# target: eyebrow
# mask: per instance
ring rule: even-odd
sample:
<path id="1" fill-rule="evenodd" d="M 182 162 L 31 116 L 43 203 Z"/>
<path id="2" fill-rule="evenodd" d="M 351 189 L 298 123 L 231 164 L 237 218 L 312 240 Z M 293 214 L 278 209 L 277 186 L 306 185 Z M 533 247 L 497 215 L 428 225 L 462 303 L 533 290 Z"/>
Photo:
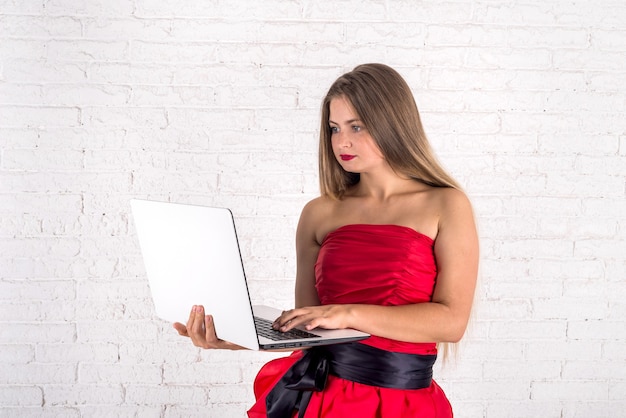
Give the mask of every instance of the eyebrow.
<path id="1" fill-rule="evenodd" d="M 345 124 L 351 124 L 355 122 L 363 122 L 360 119 L 356 118 L 354 119 L 352 119 L 345 122 Z M 334 124 L 338 125 L 340 124 L 329 119 L 328 123 L 331 124 L 331 123 Z"/>

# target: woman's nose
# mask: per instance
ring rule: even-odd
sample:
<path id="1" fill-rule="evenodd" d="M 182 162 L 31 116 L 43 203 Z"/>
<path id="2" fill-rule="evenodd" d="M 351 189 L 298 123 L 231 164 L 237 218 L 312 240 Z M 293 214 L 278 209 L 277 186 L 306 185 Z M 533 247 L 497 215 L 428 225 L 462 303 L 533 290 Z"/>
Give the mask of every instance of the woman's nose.
<path id="1" fill-rule="evenodd" d="M 341 131 L 340 131 L 335 134 L 336 136 L 337 145 L 341 147 L 349 147 L 351 144 L 349 137 Z"/>

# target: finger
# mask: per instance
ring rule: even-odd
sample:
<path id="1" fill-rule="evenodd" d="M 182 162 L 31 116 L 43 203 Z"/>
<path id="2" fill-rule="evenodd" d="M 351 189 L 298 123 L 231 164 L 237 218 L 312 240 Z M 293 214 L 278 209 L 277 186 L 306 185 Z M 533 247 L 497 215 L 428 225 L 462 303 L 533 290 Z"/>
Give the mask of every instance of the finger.
<path id="1" fill-rule="evenodd" d="M 283 326 L 297 318 L 304 313 L 301 309 L 291 309 L 293 310 L 283 311 L 282 314 L 274 321 L 278 328 L 279 328 Z"/>
<path id="2" fill-rule="evenodd" d="M 204 309 L 202 305 L 199 305 L 195 307 L 193 315 L 193 322 L 191 328 L 190 326 L 190 331 L 197 336 L 204 337 Z"/>
<path id="3" fill-rule="evenodd" d="M 195 311 L 197 307 L 198 306 L 194 305 L 191 310 L 190 313 L 186 326 L 187 330 L 190 330 L 195 320 Z"/>
<path id="4" fill-rule="evenodd" d="M 216 344 L 219 340 L 216 334 L 213 316 L 211 315 L 205 315 L 205 336 L 207 343 L 212 344 Z"/>
<path id="5" fill-rule="evenodd" d="M 283 332 L 290 330 L 299 326 L 301 326 L 307 323 L 311 320 L 312 316 L 309 314 L 304 314 L 292 317 L 280 325 L 278 329 Z"/>
<path id="6" fill-rule="evenodd" d="M 175 328 L 179 335 L 187 337 L 189 336 L 187 332 L 187 330 L 186 326 L 181 323 L 176 322 L 176 323 L 173 324 L 174 329 Z"/>
<path id="7" fill-rule="evenodd" d="M 275 329 L 279 329 L 285 325 L 286 323 L 290 321 L 291 320 L 287 318 L 286 313 L 284 313 L 273 321 L 272 327 Z"/>

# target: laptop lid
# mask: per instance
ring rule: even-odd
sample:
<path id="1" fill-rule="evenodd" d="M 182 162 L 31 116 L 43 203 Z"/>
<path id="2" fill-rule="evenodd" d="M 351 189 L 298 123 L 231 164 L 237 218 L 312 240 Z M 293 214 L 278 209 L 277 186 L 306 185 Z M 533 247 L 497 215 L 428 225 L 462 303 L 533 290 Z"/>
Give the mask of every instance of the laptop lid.
<path id="1" fill-rule="evenodd" d="M 223 339 L 253 350 L 300 347 L 350 341 L 366 338 L 370 335 L 353 330 L 312 330 L 318 338 L 300 338 L 292 340 L 275 341 L 258 335 L 256 329 L 233 217 L 230 209 L 135 199 L 131 199 L 131 207 L 157 317 L 167 321 L 186 323 L 193 305 L 203 305 L 206 312 L 212 314 L 219 338 Z M 280 314 L 280 310 L 263 306 L 254 306 L 254 313 L 272 321 Z"/>

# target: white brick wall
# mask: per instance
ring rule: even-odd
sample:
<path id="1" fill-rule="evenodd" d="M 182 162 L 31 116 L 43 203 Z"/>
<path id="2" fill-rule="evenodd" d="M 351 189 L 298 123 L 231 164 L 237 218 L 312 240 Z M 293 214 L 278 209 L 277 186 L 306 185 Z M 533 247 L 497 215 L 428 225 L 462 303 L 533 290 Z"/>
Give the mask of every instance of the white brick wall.
<path id="1" fill-rule="evenodd" d="M 177 337 L 170 326 L 155 319 L 128 206 L 131 196 L 230 206 L 237 218 L 254 301 L 291 306 L 295 267 L 293 239 L 300 208 L 317 193 L 316 157 L 319 101 L 334 78 L 361 62 L 381 61 L 398 69 L 412 85 L 428 134 L 442 161 L 465 186 L 475 205 L 481 234 L 482 270 L 473 321 L 455 362 L 437 368 L 437 379 L 451 398 L 457 417 L 619 417 L 626 408 L 626 101 L 626 5 L 622 0 L 497 2 L 486 0 L 423 1 L 389 0 L 322 2 L 269 0 L 231 2 L 132 0 L 0 0 L 0 417 L 39 416 L 243 417 L 253 398 L 251 382 L 261 364 L 276 354 L 201 352 Z"/>

